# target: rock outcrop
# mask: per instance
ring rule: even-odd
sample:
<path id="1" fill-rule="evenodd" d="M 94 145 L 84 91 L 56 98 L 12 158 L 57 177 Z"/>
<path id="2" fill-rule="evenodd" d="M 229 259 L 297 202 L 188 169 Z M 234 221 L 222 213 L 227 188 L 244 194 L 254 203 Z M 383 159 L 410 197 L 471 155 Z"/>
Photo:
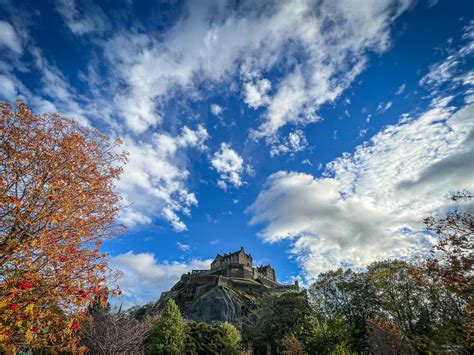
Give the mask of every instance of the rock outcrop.
<path id="1" fill-rule="evenodd" d="M 210 270 L 195 270 L 183 275 L 179 281 L 168 291 L 163 293 L 158 301 L 131 310 L 132 314 L 139 319 L 159 313 L 164 307 L 169 299 L 173 299 L 179 307 L 183 316 L 188 319 L 211 324 L 229 322 L 241 329 L 254 311 L 258 309 L 260 301 L 269 293 L 299 290 L 297 281 L 292 285 L 283 285 L 277 282 L 275 270 L 270 265 L 253 267 L 253 257 L 244 251 L 242 246 L 239 251 L 222 255 L 218 254 L 212 263 Z"/>
<path id="2" fill-rule="evenodd" d="M 228 322 L 233 324 L 240 329 L 251 313 L 257 309 L 260 301 L 268 294 L 272 292 L 280 292 L 285 290 L 276 290 L 256 281 L 242 278 L 231 278 L 215 275 L 201 275 L 192 276 L 186 273 L 172 288 L 171 290 L 163 293 L 158 301 L 132 310 L 132 312 L 138 319 L 159 313 L 163 308 L 167 301 L 171 298 L 176 302 L 185 318 L 192 320 L 213 324 Z"/>

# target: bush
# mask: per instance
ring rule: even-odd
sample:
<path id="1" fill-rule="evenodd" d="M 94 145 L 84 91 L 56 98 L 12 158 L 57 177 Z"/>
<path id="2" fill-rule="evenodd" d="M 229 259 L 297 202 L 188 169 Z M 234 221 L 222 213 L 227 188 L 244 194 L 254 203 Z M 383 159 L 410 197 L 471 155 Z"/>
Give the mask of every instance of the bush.
<path id="1" fill-rule="evenodd" d="M 240 354 L 239 346 L 240 340 L 240 333 L 233 325 L 226 323 L 220 326 L 212 326 L 205 323 L 200 323 L 193 321 L 191 321 L 186 324 L 186 333 L 185 354 L 193 355 L 206 354 L 227 354 L 229 355 Z"/>

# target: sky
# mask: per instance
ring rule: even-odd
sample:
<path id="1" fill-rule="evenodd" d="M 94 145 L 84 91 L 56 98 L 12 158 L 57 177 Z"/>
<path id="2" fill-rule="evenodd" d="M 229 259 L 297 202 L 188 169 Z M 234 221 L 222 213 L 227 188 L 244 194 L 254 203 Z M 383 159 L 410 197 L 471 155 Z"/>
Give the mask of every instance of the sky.
<path id="1" fill-rule="evenodd" d="M 272 264 L 281 283 L 298 280 L 307 285 L 320 273 L 337 267 L 360 269 L 377 260 L 392 258 L 415 260 L 426 252 L 436 239 L 424 231 L 422 218 L 458 208 L 448 197 L 454 192 L 474 187 L 474 8 L 471 1 L 353 0 L 230 1 L 85 1 L 79 0 L 23 1 L 0 0 L 0 100 L 24 99 L 36 113 L 57 112 L 123 140 L 130 159 L 115 189 L 124 198 L 120 221 L 128 226 L 128 233 L 103 244 L 113 266 L 122 272 L 123 305 L 130 306 L 155 300 L 188 270 L 207 268 L 216 254 L 238 250 L 242 246 L 253 256 L 255 264 Z"/>

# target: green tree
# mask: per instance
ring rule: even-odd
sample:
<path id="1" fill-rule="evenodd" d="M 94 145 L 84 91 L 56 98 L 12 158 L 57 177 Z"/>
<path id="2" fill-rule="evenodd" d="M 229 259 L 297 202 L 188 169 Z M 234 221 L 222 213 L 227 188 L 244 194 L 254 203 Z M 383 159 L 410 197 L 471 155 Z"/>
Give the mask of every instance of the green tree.
<path id="1" fill-rule="evenodd" d="M 185 333 L 183 320 L 179 309 L 174 300 L 170 299 L 167 303 L 157 322 L 155 324 L 148 338 L 148 345 L 147 354 L 158 354 L 181 355 L 184 351 Z"/>
<path id="2" fill-rule="evenodd" d="M 254 348 L 255 354 L 266 354 L 269 349 L 273 353 L 280 353 L 283 348 L 282 339 L 288 334 L 292 333 L 302 342 L 308 352 L 310 352 L 314 335 L 317 330 L 317 320 L 313 311 L 304 292 L 299 292 L 293 291 L 281 294 L 275 294 L 267 298 L 260 307 L 250 325 L 244 326 L 244 339 L 245 343 Z"/>
<path id="3" fill-rule="evenodd" d="M 329 351 L 334 345 L 345 343 L 350 344 L 351 351 L 358 352 L 367 352 L 366 334 L 365 333 L 367 319 L 373 317 L 376 312 L 377 300 L 369 287 L 369 283 L 367 273 L 356 273 L 349 269 L 345 270 L 339 269 L 338 270 L 325 272 L 319 275 L 317 281 L 310 287 L 308 292 L 310 301 L 317 314 L 321 327 L 321 341 L 326 341 L 326 350 Z"/>
<path id="4" fill-rule="evenodd" d="M 239 331 L 232 325 L 228 323 L 218 326 L 212 326 L 208 324 L 192 321 L 186 322 L 186 331 L 185 354 L 192 355 L 224 354 L 229 355 L 236 355 L 241 353 L 239 349 L 240 335 Z"/>
<path id="5" fill-rule="evenodd" d="M 241 340 L 241 335 L 238 329 L 230 323 L 226 322 L 220 326 L 224 343 L 225 343 L 225 347 L 224 354 L 240 354 L 239 348 Z"/>

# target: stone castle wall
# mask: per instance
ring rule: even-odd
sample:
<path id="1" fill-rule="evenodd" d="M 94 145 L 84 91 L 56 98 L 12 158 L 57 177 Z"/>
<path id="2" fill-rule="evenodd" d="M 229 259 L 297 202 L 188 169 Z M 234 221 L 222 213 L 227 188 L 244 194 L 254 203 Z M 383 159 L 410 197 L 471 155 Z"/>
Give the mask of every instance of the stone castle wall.
<path id="1" fill-rule="evenodd" d="M 240 251 L 234 253 L 224 254 L 224 256 L 218 254 L 215 259 L 211 264 L 211 270 L 216 270 L 225 266 L 235 264 L 240 264 L 248 267 L 252 267 L 253 263 L 253 259 L 250 254 L 246 254 L 243 248 L 241 248 Z"/>
<path id="2" fill-rule="evenodd" d="M 214 274 L 223 276 L 227 277 L 246 278 L 253 279 L 253 271 L 251 267 L 242 264 L 236 263 L 231 263 L 233 264 L 229 264 L 221 266 L 221 267 L 214 270 L 213 271 Z"/>

